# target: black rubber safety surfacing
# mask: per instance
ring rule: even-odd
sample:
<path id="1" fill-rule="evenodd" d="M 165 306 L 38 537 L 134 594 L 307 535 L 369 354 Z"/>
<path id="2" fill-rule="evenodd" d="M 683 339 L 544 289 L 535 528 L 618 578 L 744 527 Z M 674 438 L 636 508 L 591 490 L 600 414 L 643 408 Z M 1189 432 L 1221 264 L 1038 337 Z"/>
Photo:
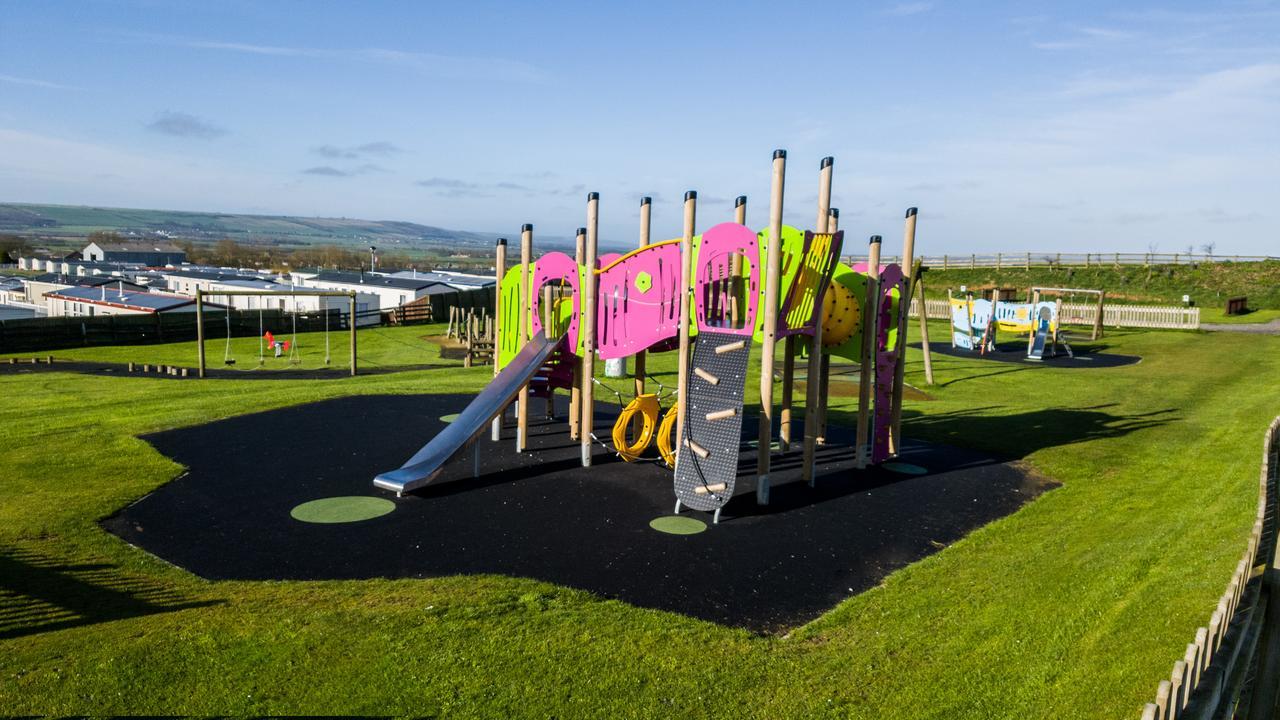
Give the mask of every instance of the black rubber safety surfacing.
<path id="1" fill-rule="evenodd" d="M 724 506 L 733 496 L 738 469 L 746 372 L 751 346 L 751 337 L 742 335 L 713 332 L 702 330 L 695 341 L 687 394 L 689 406 L 684 413 L 684 442 L 678 450 L 674 479 L 675 494 L 683 505 L 695 510 L 712 511 Z M 724 410 L 734 410 L 733 416 L 716 420 L 707 420 L 706 414 Z M 693 372 L 691 368 L 700 368 L 719 380 L 714 385 Z M 700 457 L 688 443 L 694 443 L 708 451 L 707 457 Z M 716 348 L 740 343 L 742 348 L 718 353 Z"/>
<path id="2" fill-rule="evenodd" d="M 378 494 L 367 478 L 414 451 L 446 425 L 438 418 L 464 408 L 472 395 L 355 396 L 245 415 L 147 436 L 143 439 L 187 470 L 103 522 L 107 530 L 179 567 L 211 580 L 304 580 L 443 577 L 492 574 L 537 580 L 587 591 L 599 597 L 759 631 L 778 631 L 810 621 L 851 596 L 879 585 L 890 572 L 936 552 L 977 528 L 1018 509 L 1055 484 L 987 454 L 907 439 L 900 460 L 929 468 L 927 476 L 906 476 L 879 468 L 854 470 L 851 429 L 832 424 L 816 459 L 818 487 L 803 483 L 799 453 L 773 456 L 771 505 L 758 508 L 753 499 L 756 450 L 743 444 L 737 483 L 741 492 L 723 509 L 721 522 L 711 527 L 709 514 L 687 511 L 681 516 L 709 523 L 706 532 L 682 536 L 656 532 L 649 523 L 673 510 L 672 474 L 658 463 L 624 463 L 596 445 L 592 468 L 581 467 L 579 443 L 568 439 L 564 395 L 557 397 L 558 421 L 531 417 L 528 453 L 516 453 L 510 416 L 501 442 L 480 441 L 478 456 L 466 452 L 447 468 L 439 484 L 403 498 L 381 494 L 396 504 L 396 512 L 357 523 L 324 525 L 295 521 L 289 514 L 299 504 L 325 497 Z M 619 413 L 615 404 L 597 404 L 596 435 L 603 438 Z M 755 438 L 756 417 L 745 417 L 743 434 Z M 460 596 L 452 605 L 473 602 Z"/>

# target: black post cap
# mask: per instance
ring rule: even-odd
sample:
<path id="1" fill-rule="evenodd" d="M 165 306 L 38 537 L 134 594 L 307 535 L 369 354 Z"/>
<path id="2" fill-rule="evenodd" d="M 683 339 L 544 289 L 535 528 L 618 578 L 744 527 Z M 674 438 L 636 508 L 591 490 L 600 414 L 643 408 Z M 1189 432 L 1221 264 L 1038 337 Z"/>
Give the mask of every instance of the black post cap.
<path id="1" fill-rule="evenodd" d="M 594 191 L 588 193 L 587 199 L 590 203 L 590 201 L 598 201 L 599 197 L 599 193 Z"/>
<path id="2" fill-rule="evenodd" d="M 497 247 L 498 246 L 506 246 L 508 242 L 506 238 L 498 238 L 496 242 Z"/>
<path id="3" fill-rule="evenodd" d="M 586 234 L 588 230 L 584 227 L 579 227 L 576 231 L 576 235 L 578 236 L 582 236 Z"/>
<path id="4" fill-rule="evenodd" d="M 829 210 L 829 217 L 839 219 L 840 212 L 838 208 L 832 207 Z"/>
<path id="5" fill-rule="evenodd" d="M 696 200 L 697 196 L 697 192 L 693 190 L 688 190 L 685 194 L 684 198 L 686 202 L 690 200 Z"/>
<path id="6" fill-rule="evenodd" d="M 641 206 L 643 206 L 651 204 L 652 200 L 651 196 L 643 196 L 640 201 Z"/>
<path id="7" fill-rule="evenodd" d="M 831 156 L 827 156 L 822 159 L 820 165 L 820 169 L 824 169 L 832 166 L 834 162 L 834 158 Z"/>
<path id="8" fill-rule="evenodd" d="M 877 244 L 882 242 L 882 237 L 878 235 L 874 235 L 870 237 L 869 244 Z"/>
<path id="9" fill-rule="evenodd" d="M 746 204 L 747 200 L 747 196 L 743 195 L 739 195 L 735 200 L 735 207 L 740 207 Z"/>
<path id="10" fill-rule="evenodd" d="M 909 218 L 916 215 L 918 211 L 916 207 L 911 207 L 907 209 L 905 217 Z"/>
<path id="11" fill-rule="evenodd" d="M 787 154 L 786 149 L 776 149 L 773 154 L 773 159 L 785 159 Z"/>
<path id="12" fill-rule="evenodd" d="M 527 224 L 522 225 L 522 232 L 533 232 L 533 225 L 529 223 L 525 223 Z"/>

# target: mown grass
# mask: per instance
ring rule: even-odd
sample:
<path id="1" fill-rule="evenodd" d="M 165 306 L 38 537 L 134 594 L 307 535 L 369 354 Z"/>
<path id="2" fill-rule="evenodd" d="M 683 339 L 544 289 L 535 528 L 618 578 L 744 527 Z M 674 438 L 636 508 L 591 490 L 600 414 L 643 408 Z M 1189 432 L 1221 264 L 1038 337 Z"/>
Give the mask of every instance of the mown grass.
<path id="1" fill-rule="evenodd" d="M 489 377 L 489 368 L 429 370 L 322 380 L 230 380 L 180 382 L 53 373 L 0 376 L 4 438 L 0 457 L 0 712 L 7 714 L 149 713 L 182 714 L 388 713 L 457 717 L 643 717 L 1108 718 L 1134 716 L 1215 604 L 1244 546 L 1254 509 L 1260 433 L 1280 406 L 1268 379 L 1280 371 L 1280 338 L 1218 334 L 1112 332 L 1107 351 L 1142 355 L 1141 364 L 1112 369 L 1072 370 L 935 356 L 934 400 L 907 403 L 907 434 L 1000 452 L 1064 483 L 1013 515 L 988 525 L 785 636 L 760 636 L 533 581 L 494 576 L 334 582 L 206 582 L 103 533 L 95 522 L 182 472 L 136 435 L 222 417 L 344 395 L 478 390 Z M 429 349 L 388 344 L 382 361 L 412 367 Z M 919 354 L 913 350 L 908 380 L 922 386 Z M 847 418 L 853 401 L 833 398 L 835 416 Z M 187 349 L 152 345 L 150 361 Z M 298 439 L 281 430 L 282 462 Z M 670 372 L 670 354 L 650 363 L 660 373 Z"/>

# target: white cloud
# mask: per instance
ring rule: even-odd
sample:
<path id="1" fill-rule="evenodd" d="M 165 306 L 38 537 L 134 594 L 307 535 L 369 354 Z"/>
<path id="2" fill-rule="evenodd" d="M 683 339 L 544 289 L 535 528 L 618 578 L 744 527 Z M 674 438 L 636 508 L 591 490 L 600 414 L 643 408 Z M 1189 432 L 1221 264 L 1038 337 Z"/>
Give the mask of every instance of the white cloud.
<path id="1" fill-rule="evenodd" d="M 75 87 L 37 79 L 0 74 L 0 81 L 5 83 L 60 90 L 79 90 Z"/>

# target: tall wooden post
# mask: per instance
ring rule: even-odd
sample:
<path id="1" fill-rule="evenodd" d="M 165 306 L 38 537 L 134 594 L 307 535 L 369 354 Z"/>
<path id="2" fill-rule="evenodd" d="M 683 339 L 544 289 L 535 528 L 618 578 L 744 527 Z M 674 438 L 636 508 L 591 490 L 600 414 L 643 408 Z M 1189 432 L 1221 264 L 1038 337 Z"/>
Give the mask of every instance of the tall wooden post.
<path id="1" fill-rule="evenodd" d="M 594 388 L 593 384 L 596 346 L 596 310 L 597 303 L 596 280 L 598 236 L 598 216 L 599 194 L 591 191 L 587 198 L 587 220 L 584 252 L 585 268 L 581 302 L 582 310 L 579 330 L 583 337 L 583 351 L 581 400 L 582 406 L 580 433 L 581 461 L 585 468 L 592 464 L 592 440 L 594 424 Z"/>
<path id="2" fill-rule="evenodd" d="M 822 304 L 815 294 L 814 313 L 816 317 L 815 327 L 810 340 L 807 364 L 806 398 L 803 449 L 802 477 L 811 486 L 815 483 L 815 462 L 818 431 L 820 422 L 820 411 L 822 351 Z M 829 156 L 821 160 L 817 216 L 815 223 L 815 233 L 826 233 L 829 223 L 832 180 L 834 158 Z"/>
<path id="3" fill-rule="evenodd" d="M 1097 308 L 1091 336 L 1091 340 L 1095 341 L 1103 337 L 1103 324 L 1105 304 L 1105 290 L 1099 292 L 1098 297 Z"/>
<path id="4" fill-rule="evenodd" d="M 498 374 L 500 370 L 499 358 L 501 349 L 501 338 L 503 331 L 501 327 L 502 311 L 502 282 L 505 275 L 506 263 L 507 240 L 499 237 L 496 242 L 495 270 L 497 282 L 495 289 L 494 314 L 495 322 L 493 337 L 493 354 L 494 376 Z M 491 440 L 496 442 L 501 440 L 503 422 L 505 411 L 494 418 L 491 425 Z M 507 332 L 512 331 L 508 327 Z"/>
<path id="5" fill-rule="evenodd" d="M 529 340 L 530 300 L 530 268 L 532 257 L 533 224 L 523 224 L 521 232 L 521 264 L 519 309 L 516 320 L 517 324 L 518 347 L 522 348 Z M 528 441 L 529 387 L 527 383 L 519 391 L 517 406 L 517 427 L 516 452 L 526 451 Z"/>
<path id="6" fill-rule="evenodd" d="M 1040 301 L 1040 292 L 1038 288 L 1033 288 L 1031 297 L 1030 322 L 1030 330 L 1028 339 L 1027 354 L 1029 356 L 1033 349 L 1037 332 L 1038 318 L 1036 307 Z M 1057 323 L 1061 324 L 1061 318 L 1059 318 Z"/>
<path id="7" fill-rule="evenodd" d="M 650 244 L 651 206 L 651 197 L 645 196 L 640 199 L 640 227 L 638 243 L 638 248 L 644 248 Z M 646 352 L 642 350 L 636 353 L 634 361 L 634 392 L 637 397 L 644 394 L 646 389 Z M 644 420 L 638 413 L 633 422 L 634 433 L 638 436 L 642 432 Z"/>
<path id="8" fill-rule="evenodd" d="M 580 426 L 582 413 L 581 398 L 581 390 L 583 381 L 582 358 L 576 354 L 577 348 L 572 348 L 573 353 L 572 357 L 573 377 L 570 398 L 569 418 L 570 438 L 574 440 L 580 440 Z M 575 237 L 575 264 L 580 268 L 584 265 L 586 227 L 578 227 Z M 581 294 L 582 290 L 580 281 L 579 294 L 580 314 L 583 298 Z M 579 317 L 579 336 L 585 330 Z"/>
<path id="9" fill-rule="evenodd" d="M 829 395 L 829 384 L 831 355 L 824 353 L 821 356 L 820 376 L 819 374 L 818 425 L 815 435 L 816 442 L 820 445 L 825 444 Z M 838 231 L 839 219 L 839 208 L 830 208 L 828 215 L 827 227 L 826 232 L 833 234 Z M 819 307 L 818 310 L 821 323 L 823 308 Z"/>
<path id="10" fill-rule="evenodd" d="M 349 319 L 350 341 L 350 372 L 351 376 L 357 376 L 357 295 L 356 291 L 351 291 L 349 297 Z"/>
<path id="11" fill-rule="evenodd" d="M 855 466 L 862 469 L 866 466 L 871 451 L 869 422 L 873 396 L 872 389 L 875 379 L 875 358 L 878 348 L 878 324 L 881 293 L 879 275 L 881 236 L 871 236 L 869 243 L 867 295 L 863 315 L 863 342 L 859 375 L 859 405 L 856 434 L 856 453 Z"/>
<path id="12" fill-rule="evenodd" d="M 691 316 L 689 291 L 693 278 L 693 261 L 692 240 L 695 233 L 697 191 L 686 191 L 684 202 L 683 229 L 680 248 L 681 256 L 680 282 L 677 293 L 679 305 L 678 387 L 677 394 L 678 411 L 676 429 L 676 448 L 682 448 L 684 427 L 688 406 L 688 392 L 690 333 Z M 677 464 L 679 456 L 677 452 Z"/>
<path id="13" fill-rule="evenodd" d="M 742 295 L 741 289 L 744 283 L 743 276 L 742 256 L 735 253 L 730 259 L 730 291 L 731 295 L 729 301 L 731 325 L 737 328 L 740 312 L 739 300 Z M 747 197 L 743 195 L 735 198 L 734 217 L 737 224 L 746 226 L 746 209 Z M 758 273 L 758 268 L 754 270 Z"/>
<path id="14" fill-rule="evenodd" d="M 761 401 L 758 438 L 757 503 L 766 506 L 769 501 L 769 479 L 772 439 L 774 371 L 781 262 L 781 238 L 785 181 L 786 150 L 778 149 L 773 153 L 770 199 L 769 230 L 764 267 L 760 268 L 761 282 L 764 288 L 763 327 L 760 386 Z"/>
<path id="15" fill-rule="evenodd" d="M 924 289 L 923 276 L 921 275 L 916 284 L 920 307 L 920 313 L 919 317 L 925 378 L 928 385 L 933 385 L 934 381 L 929 340 L 927 308 Z"/>
<path id="16" fill-rule="evenodd" d="M 197 285 L 195 299 L 197 322 L 198 362 L 198 378 L 206 378 L 206 358 L 203 303 L 203 290 Z"/>
<path id="17" fill-rule="evenodd" d="M 889 443 L 889 449 L 891 456 L 899 455 L 901 442 L 901 413 L 904 390 L 907 347 L 907 334 L 909 309 L 915 277 L 914 247 L 918 212 L 917 207 L 911 207 L 906 210 L 904 226 L 904 235 L 901 267 L 906 277 L 906 282 L 899 300 L 899 313 L 896 319 L 897 327 L 897 342 L 899 346 L 894 372 Z M 991 323 L 995 323 L 995 303 L 993 298 Z"/>

